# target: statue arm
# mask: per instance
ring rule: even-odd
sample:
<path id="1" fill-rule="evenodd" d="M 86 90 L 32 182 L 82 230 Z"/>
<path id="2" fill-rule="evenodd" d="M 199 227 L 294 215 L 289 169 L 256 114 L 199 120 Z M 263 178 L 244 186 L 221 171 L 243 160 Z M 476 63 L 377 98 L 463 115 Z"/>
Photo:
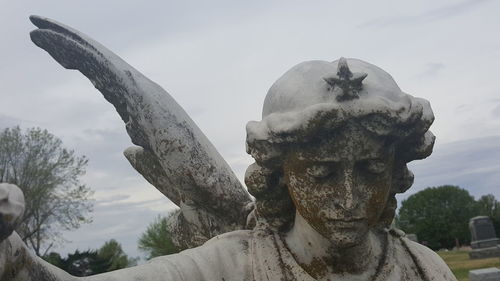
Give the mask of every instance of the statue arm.
<path id="1" fill-rule="evenodd" d="M 0 280 L 4 281 L 150 281 L 189 280 L 193 281 L 204 280 L 196 271 L 195 265 L 187 277 L 186 273 L 180 272 L 165 259 L 151 262 L 141 265 L 96 275 L 85 277 L 75 277 L 47 262 L 30 252 L 19 236 L 15 232 L 0 243 Z"/>
<path id="2" fill-rule="evenodd" d="M 14 230 L 18 225 L 23 215 L 25 206 L 24 197 L 20 188 L 12 184 L 0 183 L 0 280 L 5 281 L 65 281 L 82 280 L 105 281 L 121 280 L 125 281 L 129 280 L 133 281 L 142 280 L 146 281 L 159 280 L 182 280 L 179 272 L 165 259 L 160 262 L 152 262 L 132 268 L 124 269 L 90 277 L 80 278 L 72 276 L 66 272 L 48 263 L 31 252 L 18 234 Z M 189 259 L 184 262 L 189 270 L 184 270 L 187 272 L 194 272 L 189 268 L 196 268 L 196 266 L 189 263 Z M 188 280 L 204 280 L 192 278 Z"/>
<path id="3" fill-rule="evenodd" d="M 251 235 L 247 232 L 233 232 L 213 239 L 201 247 L 184 251 L 178 254 L 155 258 L 144 264 L 137 266 L 87 277 L 76 277 L 50 264 L 31 252 L 16 232 L 13 231 L 22 217 L 24 209 L 24 198 L 22 192 L 17 186 L 10 184 L 0 184 L 0 281 L 75 281 L 79 280 L 90 281 L 148 281 L 189 280 L 193 281 L 202 280 L 220 280 L 225 276 L 242 276 L 249 272 L 247 258 L 248 242 L 242 244 L 242 241 L 249 241 Z"/>
<path id="4" fill-rule="evenodd" d="M 16 232 L 14 232 L 6 239 L 0 242 L 0 280 L 11 281 L 33 281 L 37 280 L 56 281 L 71 281 L 77 279 L 74 277 L 60 269 L 50 264 L 33 254 L 27 247 Z"/>
<path id="5" fill-rule="evenodd" d="M 218 256 L 220 249 L 216 250 L 212 247 L 204 247 L 188 250 L 191 252 L 177 254 L 155 258 L 141 265 L 85 277 L 75 277 L 35 255 L 30 251 L 15 231 L 6 239 L 0 242 L 0 280 L 5 281 L 160 281 L 183 280 L 197 281 L 210 280 L 223 280 L 224 270 L 232 272 L 241 272 L 242 268 L 238 268 L 244 258 L 228 255 Z M 240 248 L 237 253 L 244 257 L 244 252 Z M 226 259 L 224 263 L 220 263 L 219 259 Z M 224 268 L 215 269 L 218 266 L 224 266 Z M 239 240 L 233 244 L 241 244 Z"/>

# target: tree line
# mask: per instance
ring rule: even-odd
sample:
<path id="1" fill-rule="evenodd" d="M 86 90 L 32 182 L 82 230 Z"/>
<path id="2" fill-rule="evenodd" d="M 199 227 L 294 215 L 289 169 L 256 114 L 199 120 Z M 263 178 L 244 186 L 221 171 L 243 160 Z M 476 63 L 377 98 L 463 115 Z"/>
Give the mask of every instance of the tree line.
<path id="1" fill-rule="evenodd" d="M 430 187 L 416 193 L 403 200 L 396 219 L 396 225 L 407 233 L 412 233 L 416 234 L 420 242 L 435 250 L 445 248 L 450 249 L 457 246 L 470 244 L 470 233 L 468 225 L 470 219 L 476 216 L 487 216 L 491 218 L 497 234 L 500 233 L 500 202 L 491 194 L 485 195 L 476 200 L 470 195 L 468 191 L 457 186 L 449 185 L 435 187 Z"/>
<path id="2" fill-rule="evenodd" d="M 46 261 L 58 267 L 75 276 L 88 276 L 124 268 L 136 265 L 139 258 L 131 258 L 123 251 L 121 246 L 116 240 L 111 239 L 98 249 L 92 251 L 91 249 L 83 251 L 77 250 L 63 258 L 58 252 L 51 252 L 41 257 Z M 164 216 L 158 216 L 147 228 L 141 235 L 138 241 L 138 247 L 146 256 L 147 260 L 156 257 L 176 253 L 180 251 L 172 242 L 170 233 L 167 229 L 167 218 L 174 213 Z"/>
<path id="3" fill-rule="evenodd" d="M 111 239 L 98 249 L 82 251 L 77 250 L 73 253 L 69 253 L 64 259 L 58 252 L 52 252 L 42 257 L 46 261 L 54 265 L 75 276 L 82 277 L 111 271 L 131 266 L 136 265 L 138 258 L 129 258 L 127 254 L 124 253 L 120 244 L 116 240 Z"/>

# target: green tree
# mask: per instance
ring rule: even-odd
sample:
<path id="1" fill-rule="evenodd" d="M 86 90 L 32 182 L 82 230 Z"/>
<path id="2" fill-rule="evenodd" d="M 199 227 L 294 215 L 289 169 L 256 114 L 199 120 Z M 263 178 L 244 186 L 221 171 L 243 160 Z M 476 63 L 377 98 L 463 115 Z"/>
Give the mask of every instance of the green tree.
<path id="1" fill-rule="evenodd" d="M 497 235 L 500 235 L 500 204 L 492 194 L 488 194 L 483 196 L 477 200 L 479 211 L 479 215 L 489 216 L 492 220 L 493 224 L 494 224 Z"/>
<path id="2" fill-rule="evenodd" d="M 51 252 L 41 257 L 48 262 L 59 268 L 63 268 L 64 267 L 63 263 L 63 259 L 59 253 L 53 252 Z"/>
<path id="3" fill-rule="evenodd" d="M 62 258 L 59 253 L 52 252 L 42 257 L 46 261 L 69 273 L 74 276 L 82 277 L 100 273 L 95 271 L 95 265 L 98 261 L 97 251 L 93 250 L 89 250 L 81 252 L 77 250 L 73 253 L 69 253 L 66 258 Z"/>
<path id="4" fill-rule="evenodd" d="M 126 255 L 121 246 L 116 240 L 112 239 L 104 243 L 104 244 L 101 248 L 97 250 L 97 254 L 98 262 L 94 264 L 95 268 L 94 270 L 96 273 L 107 272 L 128 267 L 136 264 L 137 259 L 130 258 Z"/>
<path id="5" fill-rule="evenodd" d="M 17 231 L 25 243 L 33 249 L 37 255 L 41 256 L 48 251 L 55 242 L 59 242 L 63 240 L 60 235 L 60 230 L 69 230 L 78 228 L 83 224 L 91 221 L 89 215 L 92 210 L 91 190 L 80 182 L 80 178 L 85 172 L 87 160 L 84 156 L 76 156 L 74 152 L 63 147 L 62 141 L 47 131 L 39 128 L 30 128 L 23 132 L 18 126 L 0 131 L 0 182 L 5 182 L 15 184 L 21 188 L 24 194 L 26 203 L 26 210 Z"/>
<path id="6" fill-rule="evenodd" d="M 77 250 L 72 254 L 68 254 L 67 258 L 62 260 L 62 264 L 64 265 L 65 271 L 72 275 L 81 277 L 82 276 L 89 276 L 95 274 L 93 267 L 96 262 L 97 258 L 96 251 L 89 250 L 81 252 Z"/>
<path id="7" fill-rule="evenodd" d="M 171 234 L 168 230 L 167 225 L 167 221 L 169 217 L 175 214 L 175 212 L 171 212 L 166 216 L 159 216 L 151 223 L 150 223 L 145 232 L 143 232 L 139 240 L 138 244 L 138 248 L 142 251 L 147 254 L 147 259 L 150 259 L 154 257 L 176 253 L 180 251 L 174 244 L 171 238 Z"/>
<path id="8" fill-rule="evenodd" d="M 112 239 L 104 243 L 102 247 L 97 250 L 89 250 L 81 252 L 77 250 L 73 253 L 69 253 L 66 258 L 62 258 L 59 253 L 52 252 L 47 255 L 43 256 L 43 259 L 52 264 L 75 276 L 88 276 L 120 269 L 131 266 L 136 265 L 137 259 L 130 258 L 124 253 L 120 244 L 116 240 Z"/>
<path id="9" fill-rule="evenodd" d="M 446 185 L 446 186 L 433 187 L 427 188 L 417 193 L 412 195 L 402 202 L 398 217 L 398 223 L 401 228 L 408 233 L 413 233 L 417 234 L 420 241 L 425 241 L 428 246 L 433 249 L 448 248 L 452 248 L 456 243 L 456 238 L 462 244 L 470 242 L 470 235 L 468 227 L 469 219 L 475 216 L 479 213 L 477 203 L 468 191 L 457 186 Z"/>

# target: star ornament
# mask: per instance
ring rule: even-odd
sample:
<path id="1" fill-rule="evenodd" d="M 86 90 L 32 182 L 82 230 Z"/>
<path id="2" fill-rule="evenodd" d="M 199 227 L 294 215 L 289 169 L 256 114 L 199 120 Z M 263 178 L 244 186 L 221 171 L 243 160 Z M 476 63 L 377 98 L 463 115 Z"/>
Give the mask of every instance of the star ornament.
<path id="1" fill-rule="evenodd" d="M 359 98 L 358 93 L 362 88 L 362 81 L 367 77 L 367 73 L 352 73 L 349 68 L 346 60 L 343 56 L 339 61 L 336 75 L 322 78 L 334 89 L 337 87 L 341 89 L 342 93 L 336 97 L 337 101 L 341 101 L 350 100 L 357 98 Z"/>

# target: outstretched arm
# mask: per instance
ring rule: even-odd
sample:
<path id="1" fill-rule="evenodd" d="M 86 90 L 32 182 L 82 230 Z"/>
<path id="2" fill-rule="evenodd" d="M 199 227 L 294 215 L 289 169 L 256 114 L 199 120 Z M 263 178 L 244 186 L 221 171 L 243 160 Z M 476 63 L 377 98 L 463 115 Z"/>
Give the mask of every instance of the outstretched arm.
<path id="1" fill-rule="evenodd" d="M 99 281 L 143 281 L 166 280 L 190 280 L 194 281 L 203 279 L 197 271 L 197 267 L 192 260 L 182 255 L 174 256 L 167 258 L 157 259 L 142 265 L 134 267 L 88 277 L 75 277 L 52 265 L 32 253 L 14 230 L 22 217 L 24 209 L 24 198 L 22 192 L 17 186 L 10 184 L 0 183 L 0 280 L 5 281 L 74 281 L 78 280 Z M 185 270 L 179 271 L 178 266 L 174 266 L 170 260 L 174 260 L 181 264 Z"/>
<path id="2" fill-rule="evenodd" d="M 228 165 L 210 142 L 186 113 L 166 91 L 140 73 L 102 45 L 76 30 L 49 19 L 32 15 L 31 21 L 39 28 L 31 32 L 31 38 L 34 43 L 46 51 L 65 68 L 78 70 L 87 77 L 109 102 L 113 104 L 126 125 L 127 132 L 136 146 L 126 150 L 125 155 L 134 168 L 159 190 L 182 209 L 182 205 L 201 214 L 200 217 L 212 218 L 201 231 L 208 238 L 223 232 L 244 227 L 248 211 L 244 207 L 252 200 Z"/>
<path id="3" fill-rule="evenodd" d="M 191 270 L 186 270 L 180 271 L 173 264 L 166 260 L 167 258 L 153 260 L 145 264 L 96 275 L 85 277 L 76 277 L 48 263 L 39 257 L 30 252 L 17 233 L 13 232 L 8 238 L 0 242 L 0 280 L 5 281 L 162 281 L 181 280 L 200 281 L 204 279 L 197 270 L 197 265 L 191 264 L 192 260 L 185 258 L 181 260 L 187 263 L 182 267 L 185 269 L 191 266 Z"/>

